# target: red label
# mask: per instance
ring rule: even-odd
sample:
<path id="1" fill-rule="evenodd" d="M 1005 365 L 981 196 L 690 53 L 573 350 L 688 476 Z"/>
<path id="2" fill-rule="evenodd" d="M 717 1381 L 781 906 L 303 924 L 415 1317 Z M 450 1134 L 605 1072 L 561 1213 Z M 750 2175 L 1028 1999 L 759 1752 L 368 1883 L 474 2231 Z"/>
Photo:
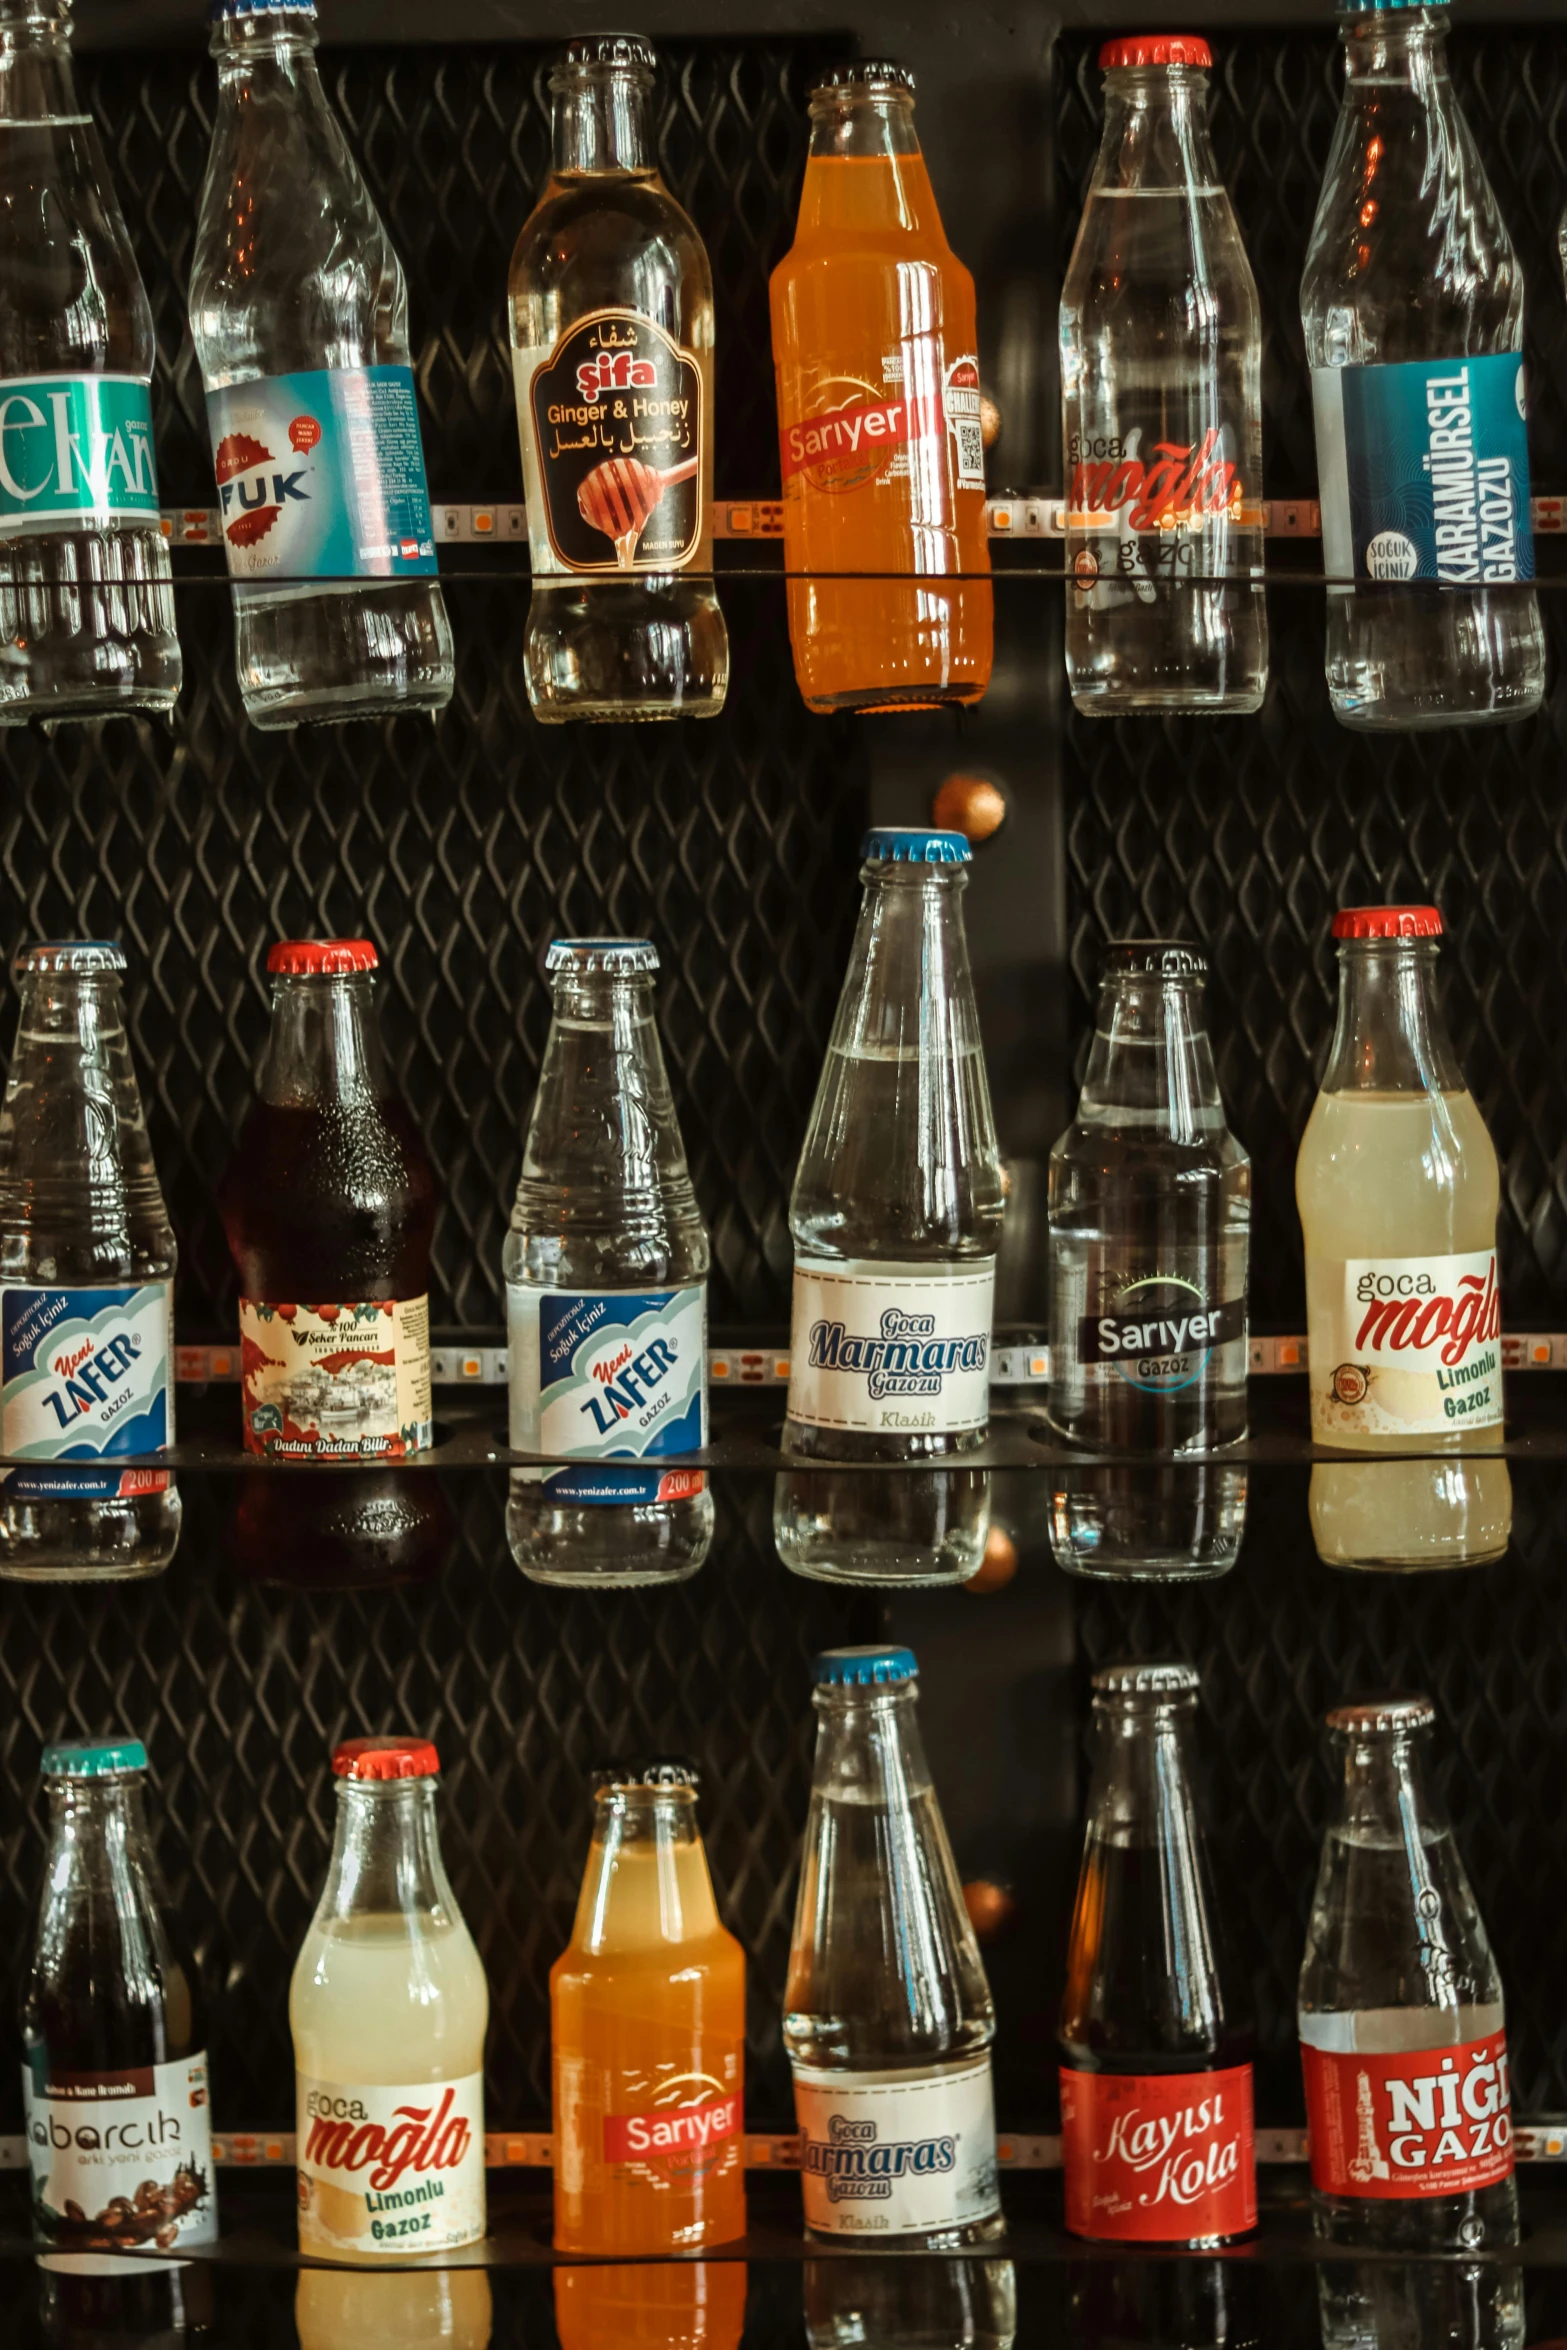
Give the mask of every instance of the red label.
<path id="1" fill-rule="evenodd" d="M 449 2085 L 439 2090 L 439 2103 L 396 2105 L 389 2124 L 359 2117 L 357 2110 L 346 2113 L 315 2111 L 300 2160 L 303 2168 L 366 2174 L 366 2184 L 377 2193 L 391 2192 L 409 2171 L 418 2176 L 459 2168 L 477 2135 L 469 2116 L 457 2107 L 456 2089 Z"/>
<path id="2" fill-rule="evenodd" d="M 1371 1298 L 1354 1340 L 1355 1353 L 1426 1352 L 1438 1347 L 1442 1364 L 1452 1369 L 1460 1366 L 1467 1352 L 1500 1337 L 1501 1319 L 1494 1254 L 1484 1277 L 1472 1273 L 1460 1277 L 1453 1295 L 1427 1294 Z"/>
<path id="3" fill-rule="evenodd" d="M 631 2161 L 660 2163 L 684 2168 L 739 2134 L 742 2123 L 742 2098 L 737 2091 L 699 2104 L 606 2115 L 603 2126 L 604 2161 L 615 2164 Z"/>
<path id="4" fill-rule="evenodd" d="M 301 454 L 308 454 L 322 441 L 323 430 L 319 421 L 312 416 L 302 415 L 293 420 L 289 428 L 289 439 L 294 449 Z"/>
<path id="5" fill-rule="evenodd" d="M 1505 2180 L 1514 2168 L 1506 2035 L 1500 2032 L 1468 2044 L 1394 2053 L 1330 2052 L 1302 2044 L 1312 2180 L 1318 2190 L 1338 2196 L 1394 2200 L 1470 2193 Z"/>
<path id="6" fill-rule="evenodd" d="M 1237 2236 L 1255 2228 L 1257 2217 L 1253 2122 L 1253 2070 L 1249 2064 L 1210 2072 L 1145 2076 L 1060 2070 L 1066 2227 L 1090 2238 L 1172 2244 Z"/>
<path id="7" fill-rule="evenodd" d="M 839 409 L 783 428 L 780 433 L 782 473 L 785 480 L 808 472 L 820 487 L 854 488 L 875 478 L 894 448 L 911 440 L 944 435 L 945 424 L 939 400 L 927 395 L 911 399 L 903 397 L 876 399 Z"/>
<path id="8" fill-rule="evenodd" d="M 1211 427 L 1200 445 L 1154 441 L 1151 464 L 1136 456 L 1079 461 L 1074 472 L 1069 500 L 1076 521 L 1087 515 L 1123 515 L 1130 530 L 1145 531 L 1215 516 L 1234 508 L 1239 512 L 1245 495 L 1236 467 L 1220 455 L 1220 432 Z"/>

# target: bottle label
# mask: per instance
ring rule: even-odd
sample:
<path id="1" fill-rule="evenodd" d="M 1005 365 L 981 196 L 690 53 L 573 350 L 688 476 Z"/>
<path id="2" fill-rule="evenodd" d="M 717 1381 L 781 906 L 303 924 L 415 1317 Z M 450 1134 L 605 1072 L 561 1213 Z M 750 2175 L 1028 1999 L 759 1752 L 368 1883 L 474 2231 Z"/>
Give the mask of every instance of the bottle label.
<path id="1" fill-rule="evenodd" d="M 1453 1433 L 1467 1427 L 1493 1427 L 1502 1423 L 1501 1318 L 1494 1251 L 1447 1256 L 1353 1260 L 1314 1266 L 1317 1292 L 1331 1295 L 1330 1312 L 1311 1314 L 1308 1336 L 1313 1437 L 1326 1444 L 1371 1435 L 1395 1441 L 1416 1433 Z"/>
<path id="2" fill-rule="evenodd" d="M 913 445 L 937 443 L 936 465 L 950 436 L 954 475 L 966 451 L 956 427 L 969 421 L 966 369 L 973 368 L 973 423 L 978 422 L 978 376 L 972 358 L 953 362 L 952 409 L 947 406 L 945 370 L 939 342 L 927 350 L 932 369 L 920 368 L 918 388 L 907 389 L 902 353 L 883 362 L 884 386 L 831 374 L 811 388 L 798 379 L 793 385 L 805 414 L 780 426 L 782 484 L 798 480 L 821 492 L 843 493 L 910 476 Z M 983 446 L 978 455 L 978 487 L 983 488 Z M 973 471 L 973 448 L 966 450 Z"/>
<path id="3" fill-rule="evenodd" d="M 247 1451 L 274 1460 L 401 1459 L 433 1442 L 428 1298 L 308 1305 L 240 1299 L 244 1443 Z"/>
<path id="4" fill-rule="evenodd" d="M 1454 587 L 1532 581 L 1535 568 L 1531 523 L 1524 364 L 1518 353 L 1312 369 L 1325 573 L 1330 579 L 1423 580 Z"/>
<path id="5" fill-rule="evenodd" d="M 731 2177 L 743 2166 L 742 2046 L 703 2035 L 689 2050 L 691 2061 L 611 2067 L 571 2053 L 557 2055 L 556 2166 L 562 2191 L 573 2197 L 625 2186 L 663 2196 L 671 2186 Z M 616 2174 L 613 2182 L 601 2178 L 605 2169 Z"/>
<path id="6" fill-rule="evenodd" d="M 853 2074 L 794 2067 L 795 2104 L 800 2133 L 805 2224 L 819 2233 L 847 2236 L 922 2233 L 984 2221 L 1000 2211 L 990 2060 L 925 2073 L 884 2072 Z"/>
<path id="7" fill-rule="evenodd" d="M 234 579 L 401 577 L 435 575 L 437 564 L 412 370 L 405 365 L 323 369 L 255 379 L 206 394 L 227 568 Z"/>
<path id="8" fill-rule="evenodd" d="M 318 2248 L 396 2259 L 421 2253 L 453 2249 L 482 2238 L 486 2227 L 482 2072 L 450 2082 L 400 2086 L 339 2084 L 296 2074 L 297 2170 L 301 2232 Z"/>
<path id="9" fill-rule="evenodd" d="M 1504 2181 L 1514 2168 L 1508 2063 L 1504 2031 L 1472 2042 L 1389 2054 L 1333 2051 L 1302 2044 L 1312 2182 L 1319 2191 L 1336 2196 L 1396 2200 L 1468 2194 Z"/>
<path id="10" fill-rule="evenodd" d="M 133 524 L 159 526 L 159 505 L 149 384 L 128 376 L 88 374 L 12 378 L 0 381 L 0 537 L 56 530 L 63 525 L 99 527 Z"/>
<path id="11" fill-rule="evenodd" d="M 1066 519 L 1067 532 L 1086 538 L 1114 539 L 1113 570 L 1122 576 L 1201 570 L 1250 577 L 1257 570 L 1257 550 L 1235 535 L 1262 533 L 1265 522 L 1258 481 L 1245 481 L 1238 458 L 1247 446 L 1258 446 L 1261 425 L 1254 420 L 1244 429 L 1233 423 L 1210 426 L 1199 443 L 1147 438 L 1146 428 L 1136 423 L 1120 434 L 1069 433 L 1067 462 L 1071 470 Z M 1105 566 L 1104 549 L 1083 545 L 1074 553 L 1073 574 L 1079 590 L 1091 590 Z"/>
<path id="12" fill-rule="evenodd" d="M 1206 2072 L 1141 2076 L 1061 2069 L 1062 2137 L 1066 2225 L 1075 2234 L 1103 2240 L 1173 2244 L 1232 2237 L 1248 2232 L 1257 2224 L 1252 2068 L 1249 2064 Z"/>
<path id="13" fill-rule="evenodd" d="M 1246 1340 L 1247 1308 L 1245 1297 L 1209 1304 L 1200 1287 L 1177 1276 L 1159 1274 L 1131 1280 L 1117 1291 L 1114 1312 L 1080 1317 L 1077 1324 L 1077 1361 L 1102 1368 L 1138 1390 L 1158 1395 L 1177 1393 L 1204 1378 L 1216 1350 Z"/>
<path id="14" fill-rule="evenodd" d="M 949 362 L 943 380 L 943 409 L 951 446 L 954 476 L 958 489 L 985 491 L 980 375 L 976 356 L 966 353 Z"/>
<path id="15" fill-rule="evenodd" d="M 97 2072 L 51 2072 L 41 2050 L 21 2067 L 36 2232 L 58 2248 L 157 2252 L 217 2238 L 206 2054 L 146 2067 Z"/>
<path id="16" fill-rule="evenodd" d="M 787 1415 L 803 1425 L 885 1433 L 951 1433 L 986 1427 L 989 1415 L 989 1368 L 994 1280 L 994 1260 L 932 1279 L 922 1267 L 849 1260 L 834 1268 L 795 1265 Z"/>
<path id="17" fill-rule="evenodd" d="M 576 319 L 548 353 L 518 351 L 513 360 L 526 473 L 532 476 L 526 439 L 532 434 L 540 498 L 528 500 L 534 569 L 578 573 L 668 572 L 689 565 L 703 540 L 704 386 L 699 360 L 651 319 L 629 310 L 604 309 Z"/>
<path id="18" fill-rule="evenodd" d="M 60 1464 L 6 1471 L 5 1490 L 8 1498 L 50 1500 L 123 1498 L 167 1489 L 167 1471 L 94 1466 L 107 1458 L 162 1452 L 173 1440 L 172 1281 L 159 1280 L 133 1287 L 54 1289 L 24 1284 L 0 1284 L 0 1450 L 22 1462 Z"/>
<path id="19" fill-rule="evenodd" d="M 563 1503 L 621 1503 L 683 1500 L 704 1490 L 703 1471 L 659 1468 L 662 1457 L 700 1450 L 707 1436 L 705 1364 L 706 1284 L 648 1293 L 558 1291 L 508 1283 L 508 1349 L 511 1447 L 585 1464 L 580 1468 L 513 1472 L 542 1485 L 549 1498 Z M 654 1466 L 629 1471 L 604 1465 L 616 1461 L 652 1462 Z"/>

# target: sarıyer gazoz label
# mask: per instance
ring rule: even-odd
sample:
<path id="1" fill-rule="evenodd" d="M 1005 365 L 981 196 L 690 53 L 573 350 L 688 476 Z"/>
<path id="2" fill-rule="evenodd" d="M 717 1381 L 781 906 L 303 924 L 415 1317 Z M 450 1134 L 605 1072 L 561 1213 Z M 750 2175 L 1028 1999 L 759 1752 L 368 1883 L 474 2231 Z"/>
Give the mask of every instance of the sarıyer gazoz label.
<path id="1" fill-rule="evenodd" d="M 805 2224 L 818 2233 L 851 2237 L 920 2233 L 988 2220 L 1000 2210 L 990 2061 L 986 2058 L 929 2072 L 840 2073 L 795 2066 L 794 2091 L 800 2138 Z"/>
<path id="2" fill-rule="evenodd" d="M 1518 353 L 1312 369 L 1325 571 L 1330 579 L 1430 580 L 1444 586 L 1478 586 L 1531 580 L 1534 576 L 1524 364 Z"/>
<path id="3" fill-rule="evenodd" d="M 1440 1257 L 1351 1260 L 1313 1266 L 1309 1292 L 1314 1302 L 1308 1332 L 1313 1436 L 1326 1443 L 1370 1435 L 1391 1438 L 1497 1425 L 1502 1421 L 1501 1316 L 1494 1251 Z M 1332 1300 L 1328 1315 L 1319 1310 L 1322 1297 Z"/>
<path id="4" fill-rule="evenodd" d="M 674 2184 L 727 2175 L 740 2167 L 743 2159 L 743 2051 L 740 2044 L 715 2043 L 704 2037 L 698 2062 L 650 2064 L 637 2070 L 606 2066 L 581 2055 L 563 2054 L 557 2058 L 558 2107 L 554 2145 L 557 2172 L 565 2192 L 577 2196 L 589 2191 L 589 2170 L 613 2171 L 618 2187 L 643 2188 L 658 2196 Z"/>
<path id="5" fill-rule="evenodd" d="M 787 495 L 792 484 L 835 495 L 906 478 L 917 462 L 926 499 L 936 501 L 926 519 L 939 520 L 941 488 L 984 490 L 979 374 L 971 353 L 946 362 L 939 336 L 909 336 L 901 348 L 883 358 L 881 383 L 854 376 L 820 373 L 811 382 L 792 372 L 780 380 L 780 409 L 799 408 L 780 424 L 781 477 Z"/>
<path id="6" fill-rule="evenodd" d="M 91 374 L 12 378 L 0 381 L 0 538 L 74 525 L 160 524 L 149 384 L 135 377 Z"/>
<path id="7" fill-rule="evenodd" d="M 1505 2032 L 1464 2044 L 1382 2054 L 1302 2046 L 1312 2181 L 1317 2190 L 1339 2196 L 1392 2201 L 1467 2194 L 1503 2182 L 1515 2167 Z"/>
<path id="8" fill-rule="evenodd" d="M 101 2072 L 51 2072 L 41 2048 L 22 2064 L 25 2123 L 37 2232 L 60 2248 L 164 2251 L 217 2237 L 206 2055 L 199 2054 L 174 2062 Z"/>
<path id="9" fill-rule="evenodd" d="M 1252 2069 L 1249 2064 L 1206 2072 L 1132 2076 L 1061 2068 L 1062 2139 L 1066 2226 L 1077 2235 L 1105 2240 L 1172 2244 L 1233 2238 L 1257 2225 Z"/>
<path id="10" fill-rule="evenodd" d="M 987 1425 L 994 1264 L 988 1260 L 932 1278 L 928 1266 L 849 1260 L 833 1267 L 797 1263 L 794 1274 L 788 1416 L 804 1425 L 890 1433 L 957 1433 Z"/>
<path id="11" fill-rule="evenodd" d="M 397 2086 L 351 2086 L 296 2075 L 297 2179 L 302 2224 L 314 2236 L 345 2252 L 393 2257 L 453 2249 L 482 2238 L 486 2227 L 482 2072 L 450 2082 Z"/>
<path id="12" fill-rule="evenodd" d="M 168 1471 L 101 1466 L 119 1456 L 160 1453 L 173 1441 L 172 1282 L 159 1280 L 132 1287 L 55 1289 L 25 1284 L 0 1284 L 0 1450 L 23 1461 L 40 1465 L 4 1471 L 5 1492 L 12 1498 L 50 1500 L 122 1498 L 166 1489 Z"/>
<path id="13" fill-rule="evenodd" d="M 244 1442 L 247 1450 L 275 1460 L 398 1459 L 428 1446 L 433 1439 L 428 1299 L 314 1305 L 240 1299 L 240 1320 Z"/>
<path id="14" fill-rule="evenodd" d="M 613 574 L 681 569 L 694 559 L 705 536 L 702 465 L 706 421 L 702 369 L 697 357 L 652 320 L 632 311 L 607 309 L 577 318 L 548 352 L 517 351 L 514 367 L 528 497 L 531 551 L 534 571 Z"/>
<path id="15" fill-rule="evenodd" d="M 1116 1291 L 1113 1311 L 1078 1318 L 1076 1357 L 1081 1365 L 1098 1367 L 1140 1390 L 1155 1394 L 1171 1394 L 1193 1386 L 1205 1376 L 1217 1350 L 1246 1341 L 1247 1309 L 1245 1297 L 1211 1302 L 1200 1286 L 1180 1276 L 1157 1273 L 1133 1278 Z"/>
<path id="16" fill-rule="evenodd" d="M 235 579 L 397 577 L 434 574 L 438 570 L 412 371 L 404 365 L 312 370 L 242 382 L 206 394 L 223 538 L 230 576 Z"/>
<path id="17" fill-rule="evenodd" d="M 516 1450 L 554 1455 L 582 1467 L 514 1470 L 513 1474 L 542 1484 L 549 1499 L 562 1502 L 619 1504 L 687 1499 L 704 1490 L 704 1471 L 659 1467 L 662 1457 L 700 1450 L 706 1441 L 706 1284 L 646 1293 L 559 1291 L 508 1283 L 508 1350 L 511 1446 Z M 622 1462 L 647 1464 L 630 1469 L 608 1465 Z"/>

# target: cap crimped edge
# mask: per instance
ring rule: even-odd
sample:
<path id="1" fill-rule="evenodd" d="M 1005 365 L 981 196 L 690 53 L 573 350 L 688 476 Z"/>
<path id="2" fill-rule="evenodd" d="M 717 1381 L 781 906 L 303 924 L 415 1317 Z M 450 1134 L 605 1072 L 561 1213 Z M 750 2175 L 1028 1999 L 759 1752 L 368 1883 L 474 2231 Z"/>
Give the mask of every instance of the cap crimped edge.
<path id="1" fill-rule="evenodd" d="M 1206 978 L 1209 966 L 1204 952 L 1184 940 L 1134 939 L 1111 941 L 1104 953 L 1104 971 L 1107 976 L 1121 971 L 1155 976 Z"/>
<path id="2" fill-rule="evenodd" d="M 425 1778 L 439 1774 L 438 1752 L 432 1741 L 414 1736 L 362 1736 L 340 1742 L 332 1753 L 331 1766 L 334 1776 L 360 1784 Z"/>
<path id="3" fill-rule="evenodd" d="M 660 968 L 658 952 L 654 944 L 648 939 L 589 938 L 567 939 L 552 940 L 546 951 L 543 965 L 548 975 L 564 969 L 588 972 L 601 971 L 620 973 L 657 972 Z"/>
<path id="4" fill-rule="evenodd" d="M 1333 939 L 1405 939 L 1438 938 L 1445 934 L 1440 910 L 1432 905 L 1348 906 L 1336 912 L 1332 926 Z"/>
<path id="5" fill-rule="evenodd" d="M 863 835 L 860 851 L 862 861 L 904 863 L 965 864 L 972 861 L 972 848 L 964 833 L 952 830 L 905 827 L 873 827 Z"/>
<path id="6" fill-rule="evenodd" d="M 813 1679 L 817 1687 L 871 1688 L 901 1685 L 917 1675 L 917 1661 L 912 1650 L 899 1642 L 841 1647 L 819 1653 L 813 1664 Z"/>
<path id="7" fill-rule="evenodd" d="M 1213 62 L 1210 44 L 1202 36 L 1147 35 L 1113 38 L 1105 42 L 1099 54 L 1098 65 L 1104 71 L 1176 66 L 1208 70 Z"/>
<path id="8" fill-rule="evenodd" d="M 594 1767 L 591 1776 L 595 1794 L 637 1790 L 683 1790 L 695 1792 L 700 1785 L 700 1774 L 694 1762 L 683 1756 L 659 1756 L 640 1761 L 607 1760 Z"/>
<path id="9" fill-rule="evenodd" d="M 912 70 L 889 58 L 848 61 L 826 70 L 813 85 L 809 94 L 811 99 L 847 90 L 890 88 L 911 96 L 915 93 L 915 77 Z"/>
<path id="10" fill-rule="evenodd" d="M 1104 1668 L 1092 1675 L 1091 1686 L 1096 1696 L 1137 1694 L 1175 1696 L 1198 1693 L 1201 1678 L 1193 1666 L 1179 1661 L 1153 1662 L 1121 1662 Z"/>
<path id="11" fill-rule="evenodd" d="M 277 941 L 270 950 L 267 959 L 268 974 L 275 976 L 346 976 L 379 969 L 379 959 L 374 943 L 366 939 L 300 939 Z"/>
<path id="12" fill-rule="evenodd" d="M 1326 1725 L 1330 1732 L 1350 1735 L 1426 1728 L 1435 1724 L 1436 1712 L 1432 1701 L 1422 1693 L 1367 1698 L 1351 1701 L 1330 1711 L 1326 1717 Z"/>
<path id="13" fill-rule="evenodd" d="M 45 940 L 20 948 L 13 961 L 13 973 L 19 978 L 24 975 L 59 973 L 65 974 L 122 973 L 128 968 L 124 951 L 117 942 L 101 940 Z"/>
<path id="14" fill-rule="evenodd" d="M 575 34 L 566 43 L 552 64 L 552 74 L 573 67 L 617 68 L 652 73 L 656 71 L 656 51 L 643 36 L 627 33 Z"/>
<path id="15" fill-rule="evenodd" d="M 40 1774 L 46 1778 L 90 1778 L 143 1771 L 149 1767 L 145 1745 L 140 1739 L 115 1738 L 55 1741 L 43 1747 L 40 1763 Z"/>

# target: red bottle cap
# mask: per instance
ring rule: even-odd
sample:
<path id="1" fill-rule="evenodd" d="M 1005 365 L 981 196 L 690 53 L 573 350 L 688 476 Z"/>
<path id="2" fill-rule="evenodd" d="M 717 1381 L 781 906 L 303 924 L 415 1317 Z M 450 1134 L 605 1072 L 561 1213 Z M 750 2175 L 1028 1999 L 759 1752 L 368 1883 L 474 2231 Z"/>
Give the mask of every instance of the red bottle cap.
<path id="1" fill-rule="evenodd" d="M 374 970 L 379 967 L 375 946 L 369 940 L 316 940 L 279 941 L 269 952 L 267 969 L 273 975 L 340 975 Z"/>
<path id="2" fill-rule="evenodd" d="M 1431 906 L 1372 906 L 1344 908 L 1335 916 L 1332 928 L 1333 939 L 1387 939 L 1439 937 L 1443 935 L 1443 924 L 1439 910 Z"/>
<path id="3" fill-rule="evenodd" d="M 375 1736 L 349 1739 L 339 1744 L 331 1757 L 334 1775 L 360 1781 L 387 1781 L 420 1778 L 438 1774 L 440 1768 L 436 1747 L 427 1740 L 407 1737 Z"/>
<path id="4" fill-rule="evenodd" d="M 1108 40 L 1101 49 L 1098 62 L 1101 71 L 1153 66 L 1182 66 L 1209 69 L 1212 65 L 1211 48 L 1204 38 L 1192 36 L 1136 36 Z"/>

